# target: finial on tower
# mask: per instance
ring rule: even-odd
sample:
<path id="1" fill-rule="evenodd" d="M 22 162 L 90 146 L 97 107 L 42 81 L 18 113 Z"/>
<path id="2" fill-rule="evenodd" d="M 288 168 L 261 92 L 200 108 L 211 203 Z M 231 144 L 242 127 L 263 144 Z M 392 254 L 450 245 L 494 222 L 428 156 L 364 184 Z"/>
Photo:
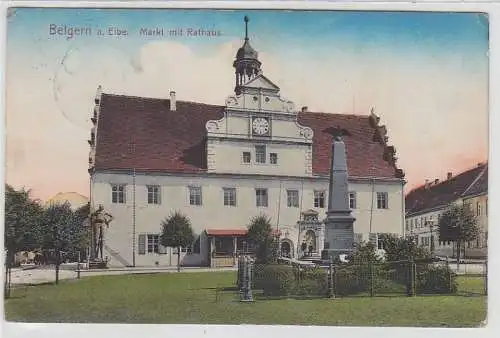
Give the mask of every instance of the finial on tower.
<path id="1" fill-rule="evenodd" d="M 248 16 L 245 15 L 244 19 L 245 23 L 245 40 L 248 40 L 248 22 L 249 20 Z"/>

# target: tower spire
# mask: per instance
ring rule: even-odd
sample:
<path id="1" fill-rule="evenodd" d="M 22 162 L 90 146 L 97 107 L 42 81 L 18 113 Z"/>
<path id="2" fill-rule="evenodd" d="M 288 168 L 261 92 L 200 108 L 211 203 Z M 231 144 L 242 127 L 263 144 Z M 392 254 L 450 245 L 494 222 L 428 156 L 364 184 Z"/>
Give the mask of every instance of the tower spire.
<path id="1" fill-rule="evenodd" d="M 244 42 L 242 47 L 238 49 L 235 60 L 233 63 L 233 67 L 235 68 L 235 79 L 236 83 L 235 92 L 238 93 L 241 86 L 242 86 L 249 81 L 258 75 L 261 71 L 260 69 L 261 63 L 258 59 L 258 55 L 257 51 L 253 49 L 250 45 L 248 34 L 248 23 L 249 19 L 248 16 L 244 16 L 245 28 L 245 37 Z"/>
<path id="2" fill-rule="evenodd" d="M 249 40 L 248 35 L 248 24 L 249 20 L 248 16 L 246 16 L 244 17 L 245 25 L 245 40 Z"/>

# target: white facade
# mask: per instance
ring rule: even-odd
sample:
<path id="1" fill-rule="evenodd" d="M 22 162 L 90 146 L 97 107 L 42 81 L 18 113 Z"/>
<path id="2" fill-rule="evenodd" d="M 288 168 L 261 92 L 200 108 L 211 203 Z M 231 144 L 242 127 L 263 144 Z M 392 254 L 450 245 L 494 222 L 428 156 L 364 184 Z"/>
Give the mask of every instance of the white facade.
<path id="1" fill-rule="evenodd" d="M 212 228 L 223 229 L 245 229 L 253 216 L 263 213 L 270 217 L 273 224 L 281 231 L 283 239 L 288 238 L 293 244 L 292 252 L 296 253 L 298 240 L 298 229 L 297 224 L 302 211 L 310 209 L 318 211 L 320 221 L 326 217 L 325 208 L 314 208 L 314 191 L 324 191 L 326 208 L 328 198 L 328 178 L 297 178 L 269 176 L 261 177 L 238 175 L 204 175 L 194 176 L 137 174 L 135 178 L 135 199 L 134 195 L 134 179 L 132 173 L 125 174 L 113 173 L 97 173 L 92 180 L 92 195 L 94 205 L 102 205 L 114 218 L 104 237 L 105 250 L 104 255 L 108 257 L 111 266 L 120 265 L 132 265 L 135 245 L 135 266 L 154 266 L 156 261 L 160 265 L 175 265 L 177 257 L 168 250 L 166 254 L 152 253 L 138 254 L 138 238 L 140 234 L 159 234 L 161 230 L 161 221 L 178 209 L 190 219 L 195 233 L 199 235 L 206 229 Z M 372 182 L 352 181 L 348 189 L 356 195 L 356 208 L 352 210 L 355 218 L 354 231 L 368 241 L 371 223 L 371 233 L 390 233 L 403 234 L 404 220 L 402 216 L 403 210 L 403 190 L 402 183 L 398 181 L 375 181 L 372 188 Z M 183 264 L 207 265 L 208 253 L 207 242 L 202 240 L 199 254 L 192 253 L 183 258 Z M 256 188 L 268 188 L 268 207 L 256 207 Z M 157 186 L 161 189 L 160 204 L 148 204 L 148 186 Z M 112 189 L 113 185 L 123 185 L 125 193 L 124 203 L 112 203 Z M 225 206 L 223 188 L 236 188 L 236 206 Z M 202 197 L 202 205 L 191 205 L 189 187 L 201 187 Z M 287 190 L 297 190 L 299 194 L 299 207 L 288 207 Z M 379 209 L 377 203 L 377 192 L 388 194 L 388 209 Z M 134 222 L 135 224 L 135 244 L 134 241 Z"/>

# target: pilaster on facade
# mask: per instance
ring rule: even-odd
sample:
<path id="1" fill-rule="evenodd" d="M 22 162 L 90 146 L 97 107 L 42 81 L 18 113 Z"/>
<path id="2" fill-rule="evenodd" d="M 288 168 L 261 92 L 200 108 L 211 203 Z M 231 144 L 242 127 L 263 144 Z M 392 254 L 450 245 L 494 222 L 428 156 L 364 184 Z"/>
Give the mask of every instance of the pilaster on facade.
<path id="1" fill-rule="evenodd" d="M 207 158 L 207 172 L 215 172 L 216 170 L 216 143 L 219 142 L 215 139 L 210 139 L 212 138 L 208 139 L 207 140 L 206 154 Z"/>
<path id="2" fill-rule="evenodd" d="M 95 163 L 95 152 L 97 140 L 97 132 L 98 124 L 102 94 L 102 87 L 103 86 L 99 85 L 96 91 L 96 95 L 94 101 L 95 105 L 94 106 L 92 115 L 91 119 L 93 126 L 91 129 L 90 138 L 88 141 L 90 148 L 88 159 L 88 169 L 89 173 L 94 169 Z"/>
<path id="3" fill-rule="evenodd" d="M 306 168 L 305 173 L 306 176 L 312 176 L 313 174 L 312 160 L 313 160 L 312 144 L 308 146 L 305 159 L 306 163 L 305 168 Z"/>

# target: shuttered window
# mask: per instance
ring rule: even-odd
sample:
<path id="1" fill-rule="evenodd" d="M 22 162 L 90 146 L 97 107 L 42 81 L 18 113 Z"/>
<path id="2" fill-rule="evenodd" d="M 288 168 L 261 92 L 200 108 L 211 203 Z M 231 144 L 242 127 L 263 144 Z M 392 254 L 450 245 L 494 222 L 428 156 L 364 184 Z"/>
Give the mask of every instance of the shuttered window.
<path id="1" fill-rule="evenodd" d="M 138 237 L 138 254 L 140 255 L 144 255 L 146 250 L 146 235 L 144 234 L 140 234 Z"/>

